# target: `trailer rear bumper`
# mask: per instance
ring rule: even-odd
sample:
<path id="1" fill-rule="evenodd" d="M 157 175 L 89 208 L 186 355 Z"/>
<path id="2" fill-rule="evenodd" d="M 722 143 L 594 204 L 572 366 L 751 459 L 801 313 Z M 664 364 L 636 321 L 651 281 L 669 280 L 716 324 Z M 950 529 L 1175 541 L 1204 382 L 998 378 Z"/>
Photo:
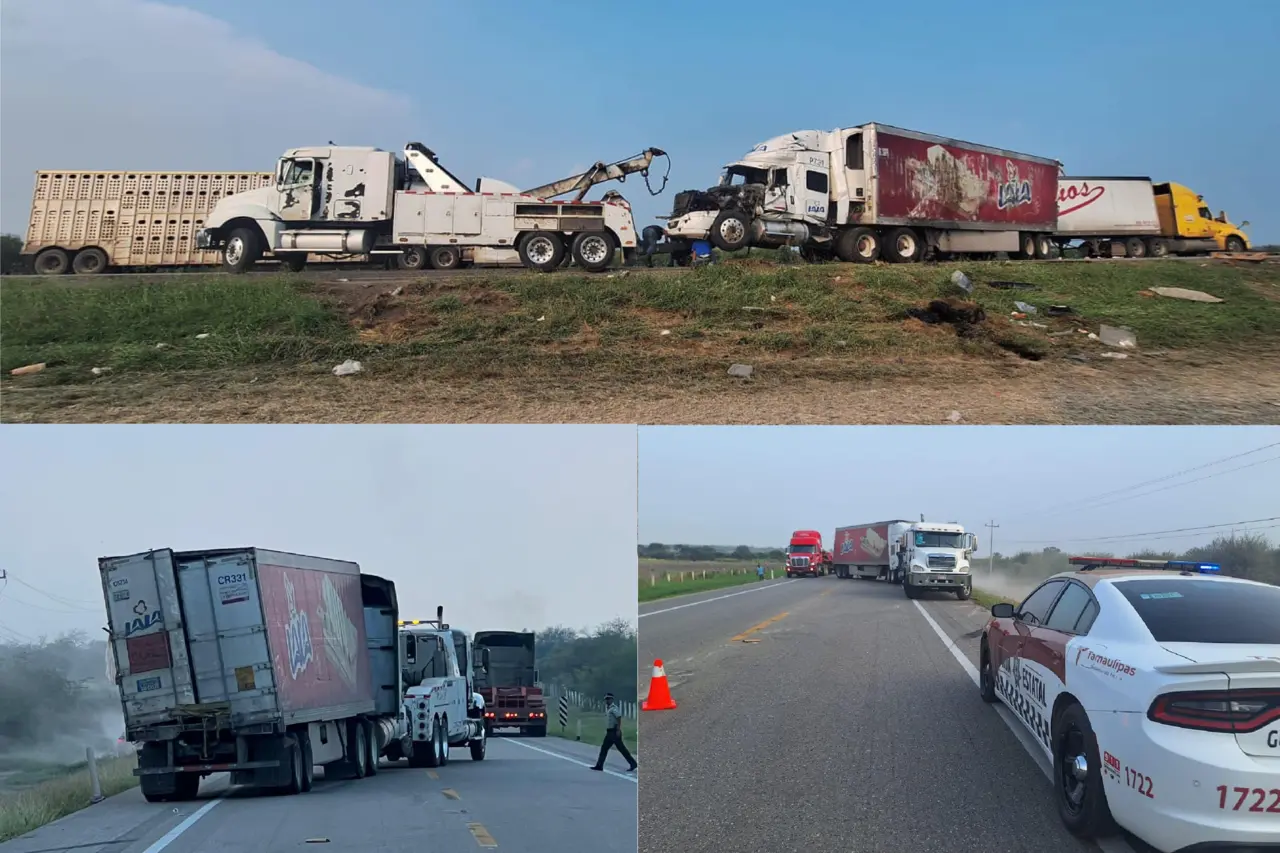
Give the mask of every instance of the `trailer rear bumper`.
<path id="1" fill-rule="evenodd" d="M 204 764 L 179 765 L 160 767 L 134 768 L 133 776 L 171 775 L 177 773 L 198 773 L 202 774 L 281 767 L 281 761 L 267 761 L 256 761 Z"/>

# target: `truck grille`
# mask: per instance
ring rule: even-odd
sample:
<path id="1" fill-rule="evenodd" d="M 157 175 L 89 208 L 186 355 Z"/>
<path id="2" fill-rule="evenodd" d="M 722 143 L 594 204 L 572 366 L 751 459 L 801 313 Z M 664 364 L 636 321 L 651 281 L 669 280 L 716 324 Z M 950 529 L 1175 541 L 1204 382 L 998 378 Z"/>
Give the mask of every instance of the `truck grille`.
<path id="1" fill-rule="evenodd" d="M 929 569 L 950 570 L 956 569 L 956 559 L 954 555 L 940 555 L 930 554 L 927 558 L 927 565 Z"/>
<path id="2" fill-rule="evenodd" d="M 808 568 L 810 561 L 809 557 L 796 556 L 791 558 L 790 565 L 794 568 Z"/>

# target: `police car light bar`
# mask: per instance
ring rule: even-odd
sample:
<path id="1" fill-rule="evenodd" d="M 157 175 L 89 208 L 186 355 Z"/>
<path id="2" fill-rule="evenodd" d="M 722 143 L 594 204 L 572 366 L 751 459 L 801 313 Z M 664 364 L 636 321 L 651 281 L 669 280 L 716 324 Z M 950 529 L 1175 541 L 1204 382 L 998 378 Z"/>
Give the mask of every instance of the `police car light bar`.
<path id="1" fill-rule="evenodd" d="M 1120 558 L 1088 557 L 1070 557 L 1068 561 L 1070 565 L 1079 566 L 1081 571 L 1110 568 L 1123 568 L 1191 572 L 1203 574 L 1221 574 L 1220 564 L 1194 561 L 1164 560 L 1147 560 Z"/>

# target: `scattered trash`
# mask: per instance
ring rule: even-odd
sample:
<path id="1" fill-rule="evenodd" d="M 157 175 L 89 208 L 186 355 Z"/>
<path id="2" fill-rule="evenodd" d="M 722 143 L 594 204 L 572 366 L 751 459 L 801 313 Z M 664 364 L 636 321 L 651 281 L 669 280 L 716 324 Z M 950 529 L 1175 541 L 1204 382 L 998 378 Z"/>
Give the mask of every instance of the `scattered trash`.
<path id="1" fill-rule="evenodd" d="M 1100 354 L 1100 357 L 1114 359 L 1126 359 L 1129 357 L 1128 353 L 1118 352 L 1105 352 Z"/>
<path id="2" fill-rule="evenodd" d="M 671 331 L 668 329 L 664 329 L 660 331 L 660 336 L 667 336 L 671 334 Z"/>
<path id="3" fill-rule="evenodd" d="M 195 339 L 202 340 L 209 338 L 211 336 L 210 333 L 202 333 L 195 335 Z"/>
<path id="4" fill-rule="evenodd" d="M 1046 329 L 1049 327 L 1044 324 L 1035 322 L 1031 322 L 1026 325 L 1036 328 L 1042 329 Z"/>
<path id="5" fill-rule="evenodd" d="M 843 277 L 839 275 L 833 277 L 832 281 L 835 283 L 843 282 Z M 953 275 L 953 281 L 954 279 L 954 273 Z M 962 273 L 959 275 L 963 275 Z"/>
<path id="6" fill-rule="evenodd" d="M 330 838 L 308 838 L 305 843 L 311 844 L 324 843 L 330 843 Z"/>
<path id="7" fill-rule="evenodd" d="M 745 364 L 735 363 L 728 370 L 728 375 L 734 377 L 746 379 L 751 378 L 753 374 L 753 367 Z"/>
<path id="8" fill-rule="evenodd" d="M 346 376 L 356 374 L 361 372 L 363 368 L 361 361 L 349 359 L 331 369 L 334 376 Z"/>
<path id="9" fill-rule="evenodd" d="M 958 423 L 963 417 L 960 412 L 956 410 L 952 410 L 948 416 L 947 420 L 953 423 Z"/>
<path id="10" fill-rule="evenodd" d="M 46 367 L 48 363 L 35 363 L 12 369 L 10 372 L 12 376 L 19 376 L 37 373 L 43 371 Z"/>
<path id="11" fill-rule="evenodd" d="M 1093 340 L 1096 341 L 1100 339 L 1098 335 L 1089 331 L 1087 334 L 1089 340 Z"/>
<path id="12" fill-rule="evenodd" d="M 1066 305 L 1051 305 L 1046 310 L 1046 314 L 1049 316 L 1067 316 L 1075 313 L 1071 307 Z"/>
<path id="13" fill-rule="evenodd" d="M 1036 307 L 1020 301 L 1015 301 L 1014 304 L 1018 311 L 1028 314 L 1034 314 L 1038 313 L 1038 309 Z"/>
<path id="14" fill-rule="evenodd" d="M 1133 348 L 1137 346 L 1136 334 L 1125 328 L 1114 327 L 1102 324 L 1099 330 L 1098 337 L 1106 345 L 1123 348 Z"/>
<path id="15" fill-rule="evenodd" d="M 101 376 L 111 371 L 111 367 L 93 367 L 90 372 L 95 376 Z"/>
<path id="16" fill-rule="evenodd" d="M 1007 281 L 992 281 L 987 283 L 991 288 L 1002 289 L 1035 289 L 1037 285 L 1025 282 Z"/>
<path id="17" fill-rule="evenodd" d="M 1070 354 L 1064 357 L 1071 361 L 1083 364 L 1088 362 L 1090 360 L 1087 355 L 1079 354 Z"/>
<path id="18" fill-rule="evenodd" d="M 1015 319 L 1025 319 L 1027 315 L 1024 313 L 1018 311 L 1014 311 L 1009 314 Z"/>
<path id="19" fill-rule="evenodd" d="M 1048 337 L 1060 337 L 1067 336 L 1073 334 L 1073 330 L 1064 330 L 1066 331 L 1053 332 L 1048 334 Z"/>
<path id="20" fill-rule="evenodd" d="M 1236 260 L 1252 262 L 1260 262 L 1268 260 L 1271 256 L 1266 252 L 1213 252 L 1210 257 L 1220 260 Z"/>
<path id="21" fill-rule="evenodd" d="M 982 323 L 986 317 L 984 310 L 976 304 L 959 300 L 933 300 L 924 308 L 911 308 L 906 311 L 909 316 L 931 325 L 950 324 L 955 326 L 958 335 L 966 336 L 972 333 L 972 327 Z"/>
<path id="22" fill-rule="evenodd" d="M 957 270 L 952 274 L 950 279 L 952 283 L 966 292 L 973 293 L 973 285 L 971 281 L 964 272 Z"/>
<path id="23" fill-rule="evenodd" d="M 155 349 L 160 350 L 170 348 L 170 344 L 162 342 L 155 345 Z"/>
<path id="24" fill-rule="evenodd" d="M 1175 287 L 1153 287 L 1149 289 L 1157 295 L 1166 297 L 1191 301 L 1210 303 L 1220 303 L 1225 300 L 1201 291 Z"/>
<path id="25" fill-rule="evenodd" d="M 335 280 L 340 283 L 347 283 L 351 280 L 348 278 L 339 278 Z"/>
<path id="26" fill-rule="evenodd" d="M 390 293 L 390 296 L 394 297 L 398 297 L 402 295 L 404 291 L 404 286 L 403 285 L 395 287 Z"/>
<path id="27" fill-rule="evenodd" d="M 623 278 L 627 277 L 632 273 L 628 270 L 624 270 L 618 273 L 618 277 Z"/>
<path id="28" fill-rule="evenodd" d="M 545 315 L 538 317 L 536 321 L 537 322 L 542 322 L 546 319 Z"/>

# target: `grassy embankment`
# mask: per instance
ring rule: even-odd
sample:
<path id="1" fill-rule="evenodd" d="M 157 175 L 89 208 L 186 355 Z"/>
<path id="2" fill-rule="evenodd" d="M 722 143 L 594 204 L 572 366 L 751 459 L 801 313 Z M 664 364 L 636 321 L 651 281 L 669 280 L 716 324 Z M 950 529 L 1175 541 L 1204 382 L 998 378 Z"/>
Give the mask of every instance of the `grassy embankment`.
<path id="1" fill-rule="evenodd" d="M 581 722 L 581 742 L 597 746 L 602 742 L 605 732 L 605 714 L 576 708 L 570 708 L 567 727 L 562 731 L 554 709 L 550 712 L 551 720 L 548 726 L 548 735 L 573 740 L 578 737 L 578 723 Z M 626 719 L 622 720 L 622 737 L 629 751 L 638 759 L 638 732 L 637 721 Z M 611 751 L 609 762 L 620 760 L 616 752 Z"/>
<path id="2" fill-rule="evenodd" d="M 757 582 L 756 562 L 732 560 L 708 561 L 684 561 L 641 558 L 639 562 L 639 602 L 645 602 L 673 596 L 737 586 Z M 766 578 L 776 577 L 782 574 L 781 568 L 766 566 Z"/>
<path id="3" fill-rule="evenodd" d="M 28 768 L 5 768 L 16 771 L 4 779 L 0 788 L 0 843 L 19 836 L 90 805 L 91 787 L 87 762 L 69 766 L 34 765 Z M 137 777 L 131 775 L 137 760 L 130 756 L 98 759 L 97 766 L 103 796 L 113 796 L 137 785 Z"/>

